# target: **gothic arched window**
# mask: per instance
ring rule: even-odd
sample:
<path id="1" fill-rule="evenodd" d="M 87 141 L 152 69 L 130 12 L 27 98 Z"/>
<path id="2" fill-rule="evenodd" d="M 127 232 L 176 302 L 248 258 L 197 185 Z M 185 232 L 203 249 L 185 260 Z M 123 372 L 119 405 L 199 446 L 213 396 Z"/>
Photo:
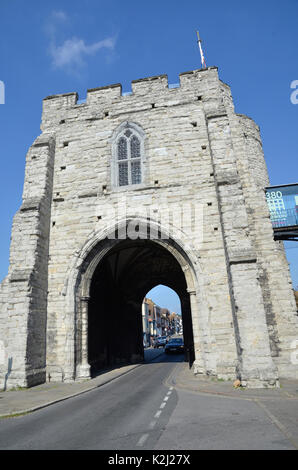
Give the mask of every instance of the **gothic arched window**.
<path id="1" fill-rule="evenodd" d="M 144 139 L 144 133 L 138 126 L 133 123 L 125 122 L 127 123 L 122 124 L 118 130 L 114 143 L 114 156 L 116 177 L 115 180 L 117 186 L 124 186 L 142 183 L 142 167 Z"/>

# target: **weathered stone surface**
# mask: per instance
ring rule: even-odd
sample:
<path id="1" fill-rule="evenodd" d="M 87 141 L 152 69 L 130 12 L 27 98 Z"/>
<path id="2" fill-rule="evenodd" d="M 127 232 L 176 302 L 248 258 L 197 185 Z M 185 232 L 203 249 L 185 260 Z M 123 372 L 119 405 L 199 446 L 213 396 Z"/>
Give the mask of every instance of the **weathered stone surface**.
<path id="1" fill-rule="evenodd" d="M 74 93 L 50 96 L 43 101 L 42 132 L 27 153 L 23 203 L 13 220 L 9 273 L 0 286 L 0 386 L 31 386 L 47 379 L 68 381 L 88 377 L 90 373 L 88 361 L 88 302 L 92 275 L 106 253 L 116 245 L 108 238 L 116 227 L 125 227 L 137 217 L 150 220 L 163 234 L 171 232 L 169 239 L 160 241 L 161 246 L 177 260 L 185 277 L 186 291 L 180 292 L 183 309 L 190 312 L 195 356 L 194 371 L 227 379 L 237 379 L 249 386 L 278 386 L 279 376 L 298 378 L 296 365 L 291 363 L 292 343 L 298 336 L 297 312 L 288 266 L 281 241 L 275 243 L 263 188 L 269 184 L 258 126 L 248 117 L 235 113 L 230 88 L 219 80 L 216 67 L 180 74 L 180 87 L 169 89 L 166 75 L 132 81 L 132 94 L 122 96 L 119 84 L 88 90 L 86 103 L 77 104 L 78 95 Z M 142 183 L 118 188 L 114 156 L 115 134 L 125 124 L 141 128 L 144 135 L 144 150 L 142 162 Z M 177 217 L 167 222 L 168 210 L 174 211 L 182 206 L 183 230 Z M 139 358 L 137 351 L 131 350 L 131 361 Z M 187 207 L 202 208 L 199 212 L 188 211 Z M 160 270 L 165 268 L 170 259 L 165 258 Z M 157 276 L 153 266 L 150 274 Z"/>

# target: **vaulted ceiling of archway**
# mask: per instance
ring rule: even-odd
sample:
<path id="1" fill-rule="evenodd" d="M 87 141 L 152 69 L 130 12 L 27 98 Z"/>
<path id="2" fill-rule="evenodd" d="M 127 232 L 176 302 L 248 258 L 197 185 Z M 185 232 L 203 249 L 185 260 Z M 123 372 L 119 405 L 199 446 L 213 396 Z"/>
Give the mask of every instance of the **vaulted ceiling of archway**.
<path id="1" fill-rule="evenodd" d="M 117 287 L 126 298 L 137 302 L 141 302 L 148 291 L 157 285 L 162 284 L 172 288 L 181 296 L 185 292 L 186 286 L 185 278 L 182 270 L 179 264 L 175 258 L 169 251 L 158 244 L 151 241 L 143 240 L 125 241 L 120 243 L 114 248 L 109 253 L 101 262 L 95 271 L 94 276 L 100 276 L 100 272 L 104 263 L 109 272 L 109 276 Z"/>

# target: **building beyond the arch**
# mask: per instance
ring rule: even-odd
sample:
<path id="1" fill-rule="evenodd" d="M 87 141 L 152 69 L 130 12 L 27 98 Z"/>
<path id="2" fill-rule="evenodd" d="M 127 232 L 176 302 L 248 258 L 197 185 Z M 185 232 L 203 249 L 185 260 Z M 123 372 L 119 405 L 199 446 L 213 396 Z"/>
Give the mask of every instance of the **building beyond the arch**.
<path id="1" fill-rule="evenodd" d="M 150 282 L 172 284 L 184 302 L 184 318 L 194 356 L 193 373 L 213 375 L 225 379 L 238 378 L 249 387 L 278 386 L 280 377 L 298 378 L 297 365 L 293 363 L 293 345 L 298 337 L 297 311 L 287 262 L 282 243 L 274 240 L 264 189 L 269 183 L 258 126 L 247 116 L 235 113 L 230 88 L 219 79 L 216 66 L 180 74 L 180 87 L 169 88 L 166 75 L 132 81 L 132 93 L 123 95 L 119 84 L 88 90 L 86 102 L 79 104 L 76 92 L 51 96 L 43 100 L 42 132 L 28 151 L 22 204 L 13 221 L 9 273 L 0 286 L 0 386 L 31 386 L 49 380 L 77 380 L 90 377 L 89 350 L 98 361 L 139 360 L 136 348 L 124 349 L 123 342 L 104 338 L 105 345 L 118 344 L 112 352 L 91 345 L 90 322 L 98 329 L 105 323 L 107 336 L 113 327 L 113 321 L 120 323 L 121 312 L 134 312 L 129 320 L 136 335 L 128 339 L 137 342 L 140 320 L 133 320 L 140 301 L 149 289 Z M 97 284 L 105 298 L 103 305 L 96 289 Z M 110 312 L 107 304 L 110 297 L 114 307 Z M 97 341 L 93 330 L 92 344 Z"/>

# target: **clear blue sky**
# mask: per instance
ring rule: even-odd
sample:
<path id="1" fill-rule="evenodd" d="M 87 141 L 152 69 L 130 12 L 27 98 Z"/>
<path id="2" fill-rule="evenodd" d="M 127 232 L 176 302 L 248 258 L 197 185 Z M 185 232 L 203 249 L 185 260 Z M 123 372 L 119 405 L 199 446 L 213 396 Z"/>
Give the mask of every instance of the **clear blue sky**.
<path id="1" fill-rule="evenodd" d="M 198 0 L 151 0 L 147 2 L 138 1 L 64 0 L 43 2 L 35 0 L 0 0 L 1 29 L 0 34 L 0 80 L 5 82 L 6 100 L 4 105 L 0 105 L 0 179 L 0 207 L 1 221 L 0 244 L 0 280 L 7 274 L 12 217 L 21 204 L 26 152 L 39 133 L 42 99 L 51 94 L 77 91 L 83 100 L 88 88 L 121 82 L 124 91 L 129 91 L 132 79 L 167 73 L 170 83 L 177 83 L 179 73 L 200 67 L 200 59 L 194 31 L 199 28 L 208 65 L 218 65 L 221 79 L 231 86 L 237 112 L 249 115 L 260 125 L 266 160 L 272 185 L 297 182 L 298 142 L 297 138 L 298 106 L 290 103 L 291 82 L 298 79 L 298 0 L 281 0 L 239 2 L 235 0 L 214 0 L 209 2 Z M 298 286 L 298 243 L 286 243 L 294 286 Z"/>
<path id="2" fill-rule="evenodd" d="M 179 314 L 181 314 L 181 305 L 180 300 L 178 296 L 175 291 L 170 288 L 163 285 L 159 285 L 148 292 L 146 296 L 154 301 L 158 305 L 163 308 L 168 308 L 172 312 Z"/>

